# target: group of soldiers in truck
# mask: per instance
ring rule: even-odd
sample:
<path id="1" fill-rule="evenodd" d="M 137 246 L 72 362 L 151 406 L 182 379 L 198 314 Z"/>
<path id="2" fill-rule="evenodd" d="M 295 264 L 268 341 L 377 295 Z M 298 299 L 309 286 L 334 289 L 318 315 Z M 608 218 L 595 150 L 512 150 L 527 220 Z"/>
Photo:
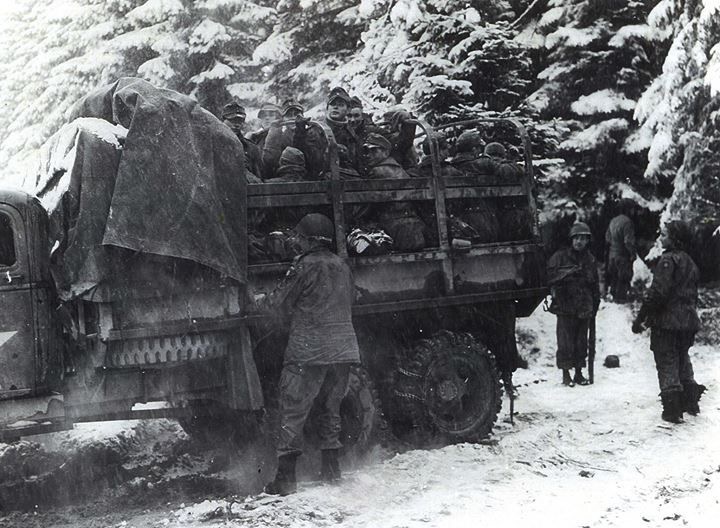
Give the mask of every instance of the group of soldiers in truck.
<path id="1" fill-rule="evenodd" d="M 364 112 L 360 98 L 350 96 L 343 88 L 333 88 L 328 97 L 324 122 L 332 132 L 338 147 L 340 178 L 345 179 L 398 179 L 432 176 L 430 146 L 427 139 L 421 144 L 421 157 L 415 148 L 416 126 L 410 114 L 402 109 L 387 112 L 382 123 L 376 123 Z M 243 136 L 243 131 L 247 115 L 243 106 L 236 101 L 229 102 L 223 109 L 222 118 L 242 142 L 245 150 L 247 179 L 251 183 L 296 182 L 329 179 L 329 161 L 326 153 L 327 139 L 321 128 L 309 125 L 310 119 L 304 117 L 304 107 L 295 100 L 287 100 L 281 107 L 269 103 L 262 105 L 258 113 L 261 129 Z M 390 245 L 393 251 L 415 251 L 437 244 L 437 232 L 433 229 L 434 209 L 428 204 L 394 202 L 372 207 L 355 207 L 347 213 L 350 231 L 356 228 L 375 244 L 375 249 Z M 519 151 L 514 145 L 508 148 L 497 142 L 485 144 L 478 130 L 466 130 L 455 139 L 452 156 L 448 137 L 436 134 L 442 176 L 482 175 L 495 177 L 508 183 L 519 181 L 523 176 L 523 169 L 518 163 Z M 531 238 L 532 220 L 528 212 L 520 212 L 514 207 L 501 205 L 498 201 L 475 199 L 470 203 L 460 202 L 449 206 L 451 238 L 468 239 L 479 244 Z M 300 216 L 289 214 L 282 218 L 276 216 L 250 219 L 255 230 L 262 233 L 271 233 L 293 226 Z M 512 231 L 500 230 L 501 223 L 514 226 Z M 357 247 L 350 243 L 351 252 Z"/>

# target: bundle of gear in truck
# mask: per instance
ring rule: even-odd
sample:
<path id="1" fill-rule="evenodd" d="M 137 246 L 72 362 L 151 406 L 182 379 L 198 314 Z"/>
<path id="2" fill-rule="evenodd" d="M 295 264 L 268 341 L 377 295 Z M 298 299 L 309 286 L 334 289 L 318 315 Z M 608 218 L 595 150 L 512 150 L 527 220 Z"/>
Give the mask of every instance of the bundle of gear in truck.
<path id="1" fill-rule="evenodd" d="M 305 155 L 318 178 L 281 181 L 248 177 L 251 150 L 242 148 L 246 141 L 188 97 L 129 77 L 90 93 L 73 111 L 73 119 L 49 140 L 32 194 L 0 190 L 0 214 L 4 252 L 0 296 L 6 308 L 0 318 L 0 359 L 0 436 L 5 439 L 71 427 L 73 422 L 174 416 L 193 437 L 246 441 L 272 421 L 293 378 L 285 372 L 299 365 L 287 351 L 317 337 L 333 342 L 329 335 L 296 337 L 297 314 L 282 303 L 256 303 L 304 261 L 294 263 L 293 238 L 273 235 L 282 226 L 296 234 L 303 219 L 325 217 L 323 258 L 313 257 L 313 270 L 346 266 L 351 282 L 338 280 L 335 288 L 351 306 L 330 311 L 323 301 L 305 314 L 310 324 L 322 315 L 344 336 L 349 316 L 358 348 L 342 377 L 338 419 L 332 422 L 340 452 L 366 449 L 383 432 L 392 432 L 414 443 L 476 441 L 490 434 L 502 403 L 503 382 L 508 389 L 519 360 L 514 336 L 515 318 L 530 315 L 546 294 L 544 255 L 536 223 L 531 145 L 523 126 L 512 120 L 478 119 L 432 127 L 422 120 L 403 117 L 400 128 L 413 126 L 411 145 L 420 144 L 426 154 L 413 175 L 392 176 L 403 157 L 349 177 L 341 135 L 327 121 L 303 121 L 307 143 L 323 145 Z M 469 136 L 499 126 L 523 154 L 524 164 L 506 164 L 507 171 L 465 168 L 493 161 L 479 156 L 479 142 Z M 297 443 L 324 445 L 322 409 L 305 407 L 305 428 L 281 445 L 295 452 Z M 367 135 L 362 146 L 405 153 L 387 135 Z M 460 158 L 466 145 L 474 145 L 472 154 L 454 164 L 445 161 L 449 144 Z M 287 253 L 266 253 L 271 243 L 289 247 Z M 311 306 L 314 298 L 302 289 L 296 298 Z M 335 475 L 335 459 L 328 459 L 327 475 Z M 266 251 L 257 258 L 255 245 Z"/>

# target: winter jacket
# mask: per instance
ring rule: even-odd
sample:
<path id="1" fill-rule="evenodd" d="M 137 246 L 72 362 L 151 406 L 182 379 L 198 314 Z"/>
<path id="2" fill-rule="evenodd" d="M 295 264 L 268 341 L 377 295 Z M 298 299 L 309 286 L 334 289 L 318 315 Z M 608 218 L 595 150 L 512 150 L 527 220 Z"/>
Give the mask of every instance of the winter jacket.
<path id="1" fill-rule="evenodd" d="M 628 259 L 631 261 L 635 259 L 636 254 L 635 241 L 635 235 L 633 223 L 628 216 L 621 214 L 612 219 L 607 229 L 605 236 L 605 240 L 608 245 L 608 254 L 610 259 L 618 257 Z"/>
<path id="2" fill-rule="evenodd" d="M 420 162 L 417 168 L 417 171 L 420 177 L 430 178 L 433 176 L 432 171 L 432 165 L 430 156 L 425 156 Z M 461 171 L 444 161 L 441 161 L 440 164 L 442 176 L 445 177 L 462 176 L 463 174 Z"/>
<path id="3" fill-rule="evenodd" d="M 259 179 L 262 175 L 262 171 L 261 154 L 256 144 L 251 141 L 240 134 L 236 134 L 236 135 L 243 145 L 246 169 Z M 255 181 L 251 182 L 255 184 Z"/>
<path id="4" fill-rule="evenodd" d="M 270 128 L 264 142 L 264 146 L 262 152 L 262 162 L 264 173 L 263 177 L 266 179 L 274 177 L 278 168 L 280 158 L 284 149 L 289 146 L 293 146 L 294 129 L 275 123 Z"/>
<path id="5" fill-rule="evenodd" d="M 671 330 L 698 331 L 700 323 L 696 307 L 698 296 L 698 291 L 699 270 L 690 256 L 684 251 L 677 249 L 672 249 L 663 253 L 654 270 L 652 283 L 647 292 L 638 317 L 640 321 L 649 320 L 651 327 Z"/>
<path id="6" fill-rule="evenodd" d="M 355 295 L 354 282 L 350 268 L 344 260 L 325 248 L 316 248 L 297 258 L 281 284 L 257 304 L 261 311 L 286 314 L 290 319 L 290 333 L 284 359 L 285 364 L 304 364 L 321 365 L 339 363 L 356 363 L 360 361 L 358 344 L 352 321 L 352 306 Z"/>
<path id="7" fill-rule="evenodd" d="M 409 178 L 408 174 L 398 162 L 398 161 L 391 157 L 388 157 L 383 161 L 369 168 L 368 173 L 368 178 L 373 179 L 396 179 Z"/>
<path id="8" fill-rule="evenodd" d="M 578 252 L 571 248 L 567 248 L 557 251 L 548 262 L 548 282 L 551 287 L 552 301 L 550 312 L 560 315 L 570 315 L 584 319 L 592 317 L 593 313 L 597 311 L 600 299 L 599 278 L 596 259 L 588 250 Z"/>
<path id="9" fill-rule="evenodd" d="M 293 146 L 304 152 L 309 180 L 321 180 L 321 175 L 329 170 L 329 160 L 326 156 L 327 142 L 323 131 L 314 126 L 308 127 L 301 125 L 295 127 Z M 361 149 L 360 140 L 346 121 L 340 122 L 326 117 L 325 122 L 331 129 L 338 147 L 339 167 L 354 170 L 360 172 L 359 154 Z"/>
<path id="10" fill-rule="evenodd" d="M 458 154 L 450 160 L 450 164 L 456 169 L 467 175 L 494 174 L 495 168 L 495 164 L 488 158 L 481 160 L 477 158 L 471 153 L 464 152 Z"/>

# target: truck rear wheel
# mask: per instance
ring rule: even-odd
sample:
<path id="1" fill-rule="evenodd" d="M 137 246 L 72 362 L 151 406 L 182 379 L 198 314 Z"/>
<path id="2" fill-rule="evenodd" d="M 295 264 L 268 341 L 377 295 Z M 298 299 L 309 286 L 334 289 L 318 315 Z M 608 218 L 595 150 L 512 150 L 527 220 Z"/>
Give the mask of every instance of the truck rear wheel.
<path id="1" fill-rule="evenodd" d="M 381 440 L 382 432 L 387 429 L 382 413 L 378 395 L 367 371 L 359 366 L 352 366 L 350 373 L 348 391 L 340 407 L 341 423 L 340 440 L 343 445 L 343 451 L 347 454 L 351 453 L 356 456 L 360 456 L 369 450 L 375 444 Z M 310 415 L 305 428 L 306 437 L 311 444 L 317 445 L 318 440 L 313 431 L 317 431 L 317 410 L 313 409 Z"/>
<path id="2" fill-rule="evenodd" d="M 494 358 L 486 346 L 469 334 L 443 331 L 429 339 L 424 339 L 416 343 L 403 360 L 396 373 L 395 392 L 399 407 L 409 423 L 413 442 L 421 444 L 475 442 L 489 435 L 500 411 L 502 400 L 502 391 Z"/>

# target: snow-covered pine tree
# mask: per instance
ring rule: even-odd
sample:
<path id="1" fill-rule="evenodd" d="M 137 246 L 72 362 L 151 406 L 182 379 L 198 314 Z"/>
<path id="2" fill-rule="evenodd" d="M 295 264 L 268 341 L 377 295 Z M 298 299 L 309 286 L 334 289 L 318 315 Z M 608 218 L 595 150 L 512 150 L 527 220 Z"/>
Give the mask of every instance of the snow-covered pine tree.
<path id="1" fill-rule="evenodd" d="M 198 0 L 193 2 L 177 0 L 67 0 L 49 3 L 43 0 L 23 0 L 8 12 L 0 36 L 0 98 L 5 106 L 0 116 L 0 161 L 4 168 L 4 179 L 20 183 L 38 148 L 65 121 L 68 109 L 89 90 L 123 76 L 140 76 L 159 86 L 172 88 L 194 96 L 211 111 L 218 112 L 228 97 L 226 86 L 254 76 L 259 66 L 252 61 L 253 50 L 269 32 L 275 19 L 275 10 L 262 4 L 263 0 Z"/>
<path id="2" fill-rule="evenodd" d="M 650 29 L 646 23 L 648 13 L 657 1 L 643 2 L 632 0 L 549 0 L 539 19 L 531 22 L 524 29 L 523 34 L 541 36 L 539 54 L 542 64 L 538 89 L 527 99 L 525 107 L 542 126 L 555 128 L 561 141 L 557 152 L 566 162 L 555 166 L 547 180 L 544 193 L 547 208 L 557 213 L 574 212 L 577 208 L 592 209 L 604 202 L 609 191 L 614 194 L 630 193 L 639 198 L 638 191 L 649 196 L 655 192 L 654 186 L 648 187 L 643 177 L 647 146 L 638 143 L 632 118 L 637 100 L 659 70 L 663 55 L 663 35 Z"/>
<path id="3" fill-rule="evenodd" d="M 648 179 L 673 183 L 673 195 L 663 215 L 664 220 L 681 217 L 715 219 L 720 218 L 720 79 L 720 3 L 700 0 L 663 0 L 653 11 L 650 18 L 651 28 L 658 33 L 669 36 L 672 42 L 661 73 L 640 99 L 635 115 L 642 125 L 640 130 L 649 147 L 648 163 L 645 175 Z"/>
<path id="4" fill-rule="evenodd" d="M 435 121 L 516 107 L 527 94 L 533 74 L 531 60 L 525 48 L 514 40 L 508 23 L 517 15 L 507 1 L 415 0 L 389 1 L 363 2 L 365 12 L 372 13 L 372 20 L 362 36 L 363 48 L 340 72 L 343 80 L 372 106 L 385 107 L 389 104 L 401 104 Z M 515 2 L 520 10 L 524 2 Z"/>

